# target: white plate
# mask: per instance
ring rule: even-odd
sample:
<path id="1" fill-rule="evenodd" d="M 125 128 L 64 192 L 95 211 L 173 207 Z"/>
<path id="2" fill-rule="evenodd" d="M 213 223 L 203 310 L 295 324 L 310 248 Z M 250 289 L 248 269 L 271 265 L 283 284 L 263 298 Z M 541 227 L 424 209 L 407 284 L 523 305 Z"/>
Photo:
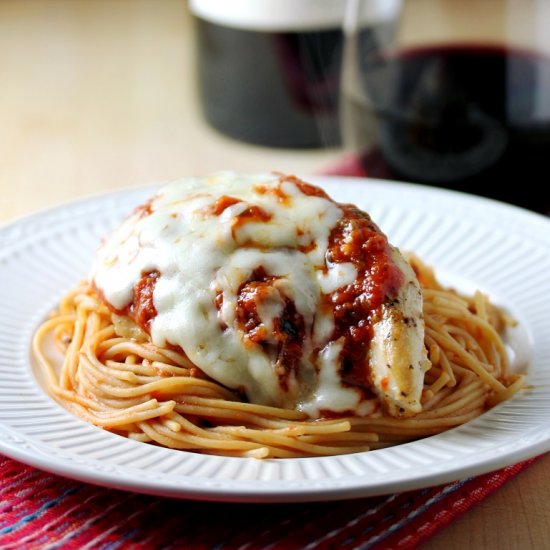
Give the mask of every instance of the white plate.
<path id="1" fill-rule="evenodd" d="M 209 500 L 271 502 L 324 500 L 382 494 L 439 484 L 497 469 L 550 449 L 550 227 L 549 219 L 492 201 L 429 188 L 373 180 L 315 177 L 308 179 L 320 184 L 340 202 L 353 202 L 367 210 L 395 244 L 418 255 L 437 269 L 444 279 L 467 291 L 479 287 L 511 311 L 522 325 L 513 335 L 520 360 L 529 355 L 529 389 L 470 423 L 437 436 L 388 449 L 336 457 L 266 460 L 214 457 L 166 449 L 128 440 L 96 428 L 69 414 L 46 394 L 36 376 L 28 348 L 34 329 L 64 293 L 86 274 L 99 239 L 127 213 L 152 193 L 151 187 L 121 192 L 84 200 L 34 215 L 0 229 L 0 452 L 42 469 L 96 484 L 161 495 Z"/>

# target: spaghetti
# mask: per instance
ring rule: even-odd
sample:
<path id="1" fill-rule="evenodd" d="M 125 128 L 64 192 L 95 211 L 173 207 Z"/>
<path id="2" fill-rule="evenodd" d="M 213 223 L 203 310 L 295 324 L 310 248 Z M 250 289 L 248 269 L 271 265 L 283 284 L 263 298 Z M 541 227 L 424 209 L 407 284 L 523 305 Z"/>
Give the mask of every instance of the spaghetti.
<path id="1" fill-rule="evenodd" d="M 508 360 L 500 333 L 510 321 L 479 292 L 467 298 L 439 285 L 431 270 L 412 256 L 410 262 L 422 287 L 425 328 L 424 342 L 430 365 L 425 374 L 421 400 L 421 413 L 405 418 L 395 417 L 378 405 L 365 416 L 344 414 L 312 419 L 303 412 L 280 407 L 255 404 L 206 375 L 180 350 L 154 345 L 145 330 L 109 309 L 87 281 L 63 298 L 58 310 L 37 331 L 33 343 L 34 352 L 46 372 L 50 391 L 67 409 L 92 424 L 139 441 L 155 443 L 167 447 L 227 456 L 272 457 L 283 458 L 342 454 L 381 448 L 439 433 L 472 420 L 496 404 L 509 398 L 524 385 L 523 377 L 508 373 Z M 60 370 L 48 351 L 48 340 L 54 341 L 63 358 Z"/>

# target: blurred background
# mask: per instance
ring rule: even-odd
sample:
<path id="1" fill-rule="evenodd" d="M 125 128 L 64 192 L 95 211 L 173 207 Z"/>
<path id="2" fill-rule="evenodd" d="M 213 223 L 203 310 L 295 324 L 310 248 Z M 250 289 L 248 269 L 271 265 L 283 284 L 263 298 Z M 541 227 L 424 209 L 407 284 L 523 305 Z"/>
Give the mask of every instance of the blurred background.
<path id="1" fill-rule="evenodd" d="M 202 175 L 221 169 L 244 171 L 268 171 L 274 169 L 303 174 L 319 170 L 339 157 L 339 150 L 274 148 L 237 141 L 209 125 L 201 109 L 194 27 L 187 2 L 181 0 L 0 0 L 0 223 L 27 212 L 81 196 L 126 186 L 191 175 Z"/>
<path id="2" fill-rule="evenodd" d="M 420 182 L 494 197 L 548 213 L 546 162 L 550 147 L 550 3 L 544 0 L 184 0 L 0 0 L 0 222 L 49 205 L 110 189 L 226 169 L 247 172 L 276 170 L 303 175 L 325 171 Z"/>

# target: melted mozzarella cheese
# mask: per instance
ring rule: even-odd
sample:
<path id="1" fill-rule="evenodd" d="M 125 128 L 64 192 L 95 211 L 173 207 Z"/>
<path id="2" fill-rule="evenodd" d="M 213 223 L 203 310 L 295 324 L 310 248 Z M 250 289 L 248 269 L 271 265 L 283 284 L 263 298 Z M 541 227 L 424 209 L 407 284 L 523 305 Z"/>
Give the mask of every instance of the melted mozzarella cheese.
<path id="1" fill-rule="evenodd" d="M 342 413 L 348 411 L 356 410 L 362 398 L 361 393 L 358 389 L 351 387 L 344 387 L 341 382 L 339 371 L 339 358 L 343 346 L 342 342 L 339 340 L 331 342 L 320 352 L 318 365 L 319 369 L 318 383 L 315 391 L 309 399 L 300 404 L 300 409 L 305 412 L 310 416 L 318 416 L 324 411 L 338 412 Z"/>
<path id="2" fill-rule="evenodd" d="M 194 363 L 214 379 L 231 388 L 244 388 L 251 402 L 295 406 L 310 389 L 301 388 L 296 379 L 291 379 L 288 392 L 282 392 L 270 358 L 261 348 L 247 343 L 236 325 L 235 314 L 239 289 L 260 265 L 271 276 L 278 277 L 278 294 L 263 302 L 258 312 L 268 331 L 283 307 L 282 295 L 292 301 L 310 333 L 315 321 L 320 292 L 317 274 L 323 263 L 330 231 L 342 214 L 336 203 L 321 197 L 307 196 L 292 182 L 284 182 L 280 188 L 289 199 L 281 202 L 275 195 L 254 190 L 279 183 L 276 176 L 243 176 L 230 173 L 223 173 L 206 179 L 188 179 L 163 186 L 152 200 L 147 214 L 137 211 L 101 246 L 92 269 L 92 279 L 107 301 L 116 309 L 123 310 L 131 305 L 134 286 L 143 274 L 156 270 L 160 273 L 154 288 L 154 305 L 157 313 L 150 325 L 151 340 L 160 347 L 168 344 L 180 346 Z M 233 232 L 233 223 L 251 204 L 259 206 L 271 216 L 269 223 L 244 223 Z M 207 213 L 222 195 L 240 200 L 216 216 Z M 221 292 L 224 299 L 219 313 L 215 305 L 215 296 Z M 303 253 L 298 247 L 315 244 Z M 312 365 L 304 364 L 305 371 L 314 369 Z"/>
<path id="3" fill-rule="evenodd" d="M 324 294 L 329 294 L 337 290 L 342 287 L 352 284 L 357 279 L 357 271 L 355 267 L 352 263 L 347 262 L 345 263 L 328 263 L 326 272 L 318 272 L 318 279 L 321 290 Z"/>
<path id="4" fill-rule="evenodd" d="M 330 233 L 343 214 L 338 204 L 325 197 L 307 193 L 291 179 L 282 179 L 274 175 L 245 176 L 226 172 L 204 179 L 186 179 L 163 186 L 145 207 L 137 210 L 100 246 L 91 273 L 92 280 L 107 302 L 116 310 L 124 311 L 131 306 L 136 285 L 145 274 L 158 272 L 153 291 L 153 302 L 156 313 L 149 325 L 151 339 L 156 346 L 177 345 L 186 353 L 190 360 L 211 377 L 229 388 L 244 389 L 251 402 L 300 409 L 312 416 L 319 416 L 323 411 L 369 413 L 373 410 L 372 399 L 365 399 L 363 392 L 342 382 L 340 356 L 342 343 L 331 340 L 334 330 L 334 316 L 322 297 L 354 282 L 358 274 L 352 263 L 326 264 Z M 260 266 L 272 281 L 256 306 L 256 313 L 265 330 L 265 343 L 272 343 L 272 331 L 290 301 L 303 321 L 304 334 L 299 369 L 292 370 L 283 384 L 274 363 L 273 353 L 247 337 L 238 319 L 239 293 Z M 372 382 L 378 388 L 385 374 L 379 366 L 389 354 L 371 351 L 370 356 L 375 365 Z M 381 398 L 395 400 L 399 382 L 391 379 L 393 392 L 379 392 Z M 265 219 L 246 218 L 253 208 L 260 209 Z M 414 380 L 420 386 L 410 391 L 416 402 L 423 382 L 418 377 Z M 231 198 L 218 209 L 222 198 Z"/>

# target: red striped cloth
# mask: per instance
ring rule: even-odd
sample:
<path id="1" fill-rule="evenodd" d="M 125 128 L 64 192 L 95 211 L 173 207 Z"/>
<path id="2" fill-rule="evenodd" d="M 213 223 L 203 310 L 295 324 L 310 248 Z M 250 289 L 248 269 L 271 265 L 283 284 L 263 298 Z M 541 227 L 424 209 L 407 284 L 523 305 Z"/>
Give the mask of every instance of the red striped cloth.
<path id="1" fill-rule="evenodd" d="M 246 549 L 265 548 L 286 550 L 296 548 L 311 550 L 328 548 L 351 549 L 413 549 L 487 496 L 532 463 L 534 459 L 485 475 L 431 488 L 379 497 L 328 503 L 258 505 L 244 504 L 223 504 L 183 501 L 124 492 L 85 484 L 42 472 L 0 455 L 0 550 L 28 548 L 39 550 L 48 548 L 109 550 L 141 548 Z M 329 173 L 346 175 L 364 175 L 356 158 L 351 156 Z"/>
<path id="2" fill-rule="evenodd" d="M 295 548 L 312 549 L 338 548 L 385 549 L 412 549 L 486 497 L 530 464 L 534 459 L 485 475 L 431 488 L 379 497 L 328 503 L 259 505 L 245 504 L 223 504 L 183 501 L 124 492 L 85 484 L 42 472 L 0 455 L 0 546 L 3 550 L 29 548 L 36 550 L 49 548 L 113 550 L 117 548 L 180 548 L 207 549 L 216 548 L 243 549 L 266 548 L 283 550 Z"/>

